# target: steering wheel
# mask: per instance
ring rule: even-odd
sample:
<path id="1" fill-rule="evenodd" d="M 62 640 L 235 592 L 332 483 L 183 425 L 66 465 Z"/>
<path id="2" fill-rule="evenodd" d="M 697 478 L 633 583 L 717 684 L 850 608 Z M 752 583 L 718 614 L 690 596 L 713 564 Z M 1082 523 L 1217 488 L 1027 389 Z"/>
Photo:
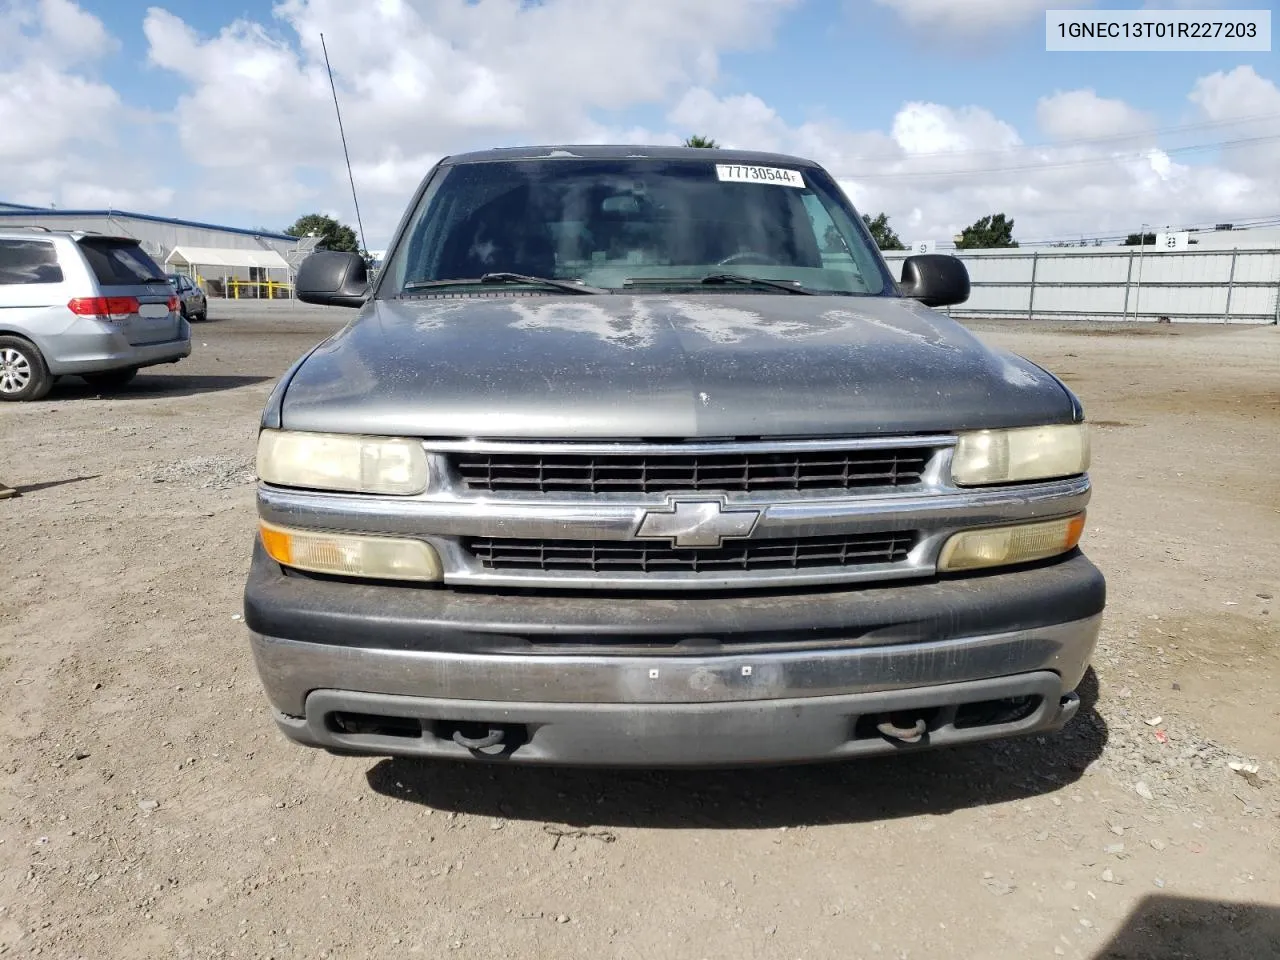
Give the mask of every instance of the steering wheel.
<path id="1" fill-rule="evenodd" d="M 739 264 L 759 264 L 782 265 L 782 261 L 770 255 L 754 251 L 740 251 L 719 261 L 716 265 L 725 266 Z"/>

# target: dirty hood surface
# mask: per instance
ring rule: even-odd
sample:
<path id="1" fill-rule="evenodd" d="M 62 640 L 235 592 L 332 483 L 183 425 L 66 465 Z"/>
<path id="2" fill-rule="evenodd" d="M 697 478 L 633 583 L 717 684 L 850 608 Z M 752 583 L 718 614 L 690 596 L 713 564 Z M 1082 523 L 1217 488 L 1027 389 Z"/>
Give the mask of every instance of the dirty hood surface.
<path id="1" fill-rule="evenodd" d="M 588 295 L 373 301 L 353 323 L 319 346 L 294 375 L 284 394 L 280 420 L 286 429 L 440 437 L 592 439 L 855 436 L 1068 422 L 1076 415 L 1073 400 L 1057 381 L 1030 362 L 987 346 L 946 316 L 907 299 L 714 293 L 685 295 Z"/>

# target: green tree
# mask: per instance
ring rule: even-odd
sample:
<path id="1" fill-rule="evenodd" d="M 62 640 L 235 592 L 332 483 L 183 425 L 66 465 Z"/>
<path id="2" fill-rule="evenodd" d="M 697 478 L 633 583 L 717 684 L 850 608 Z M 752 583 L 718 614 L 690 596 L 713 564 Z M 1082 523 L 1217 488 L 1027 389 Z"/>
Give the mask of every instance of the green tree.
<path id="1" fill-rule="evenodd" d="M 888 215 L 881 211 L 874 219 L 866 214 L 862 215 L 864 222 L 880 250 L 904 250 L 905 246 L 889 224 Z"/>
<path id="2" fill-rule="evenodd" d="M 284 231 L 291 236 L 302 237 L 314 235 L 320 238 L 316 248 L 345 252 L 358 252 L 359 248 L 355 232 L 351 227 L 323 214 L 313 213 L 301 217 L 290 227 Z"/>
<path id="3" fill-rule="evenodd" d="M 963 229 L 955 247 L 959 249 L 986 249 L 1019 247 L 1012 234 L 1015 221 L 1006 218 L 1004 213 L 983 217 L 970 226 Z"/>
<path id="4" fill-rule="evenodd" d="M 719 145 L 714 139 L 700 135 L 695 134 L 687 138 L 684 142 L 684 146 L 695 148 L 718 149 Z"/>
<path id="5" fill-rule="evenodd" d="M 1137 233 L 1132 233 L 1127 236 L 1123 244 L 1124 246 L 1145 245 L 1153 245 L 1156 241 L 1156 234 L 1153 232 L 1140 235 Z"/>

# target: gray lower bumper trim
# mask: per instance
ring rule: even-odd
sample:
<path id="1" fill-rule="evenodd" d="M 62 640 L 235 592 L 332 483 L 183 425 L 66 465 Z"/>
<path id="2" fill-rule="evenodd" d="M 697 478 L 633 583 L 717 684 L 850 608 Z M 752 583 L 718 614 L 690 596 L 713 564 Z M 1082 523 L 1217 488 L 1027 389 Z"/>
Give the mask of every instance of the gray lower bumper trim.
<path id="1" fill-rule="evenodd" d="M 824 761 L 949 746 L 1057 730 L 1075 714 L 1080 700 L 1064 689 L 1058 674 L 1043 672 L 907 690 L 792 699 L 680 704 L 592 704 L 491 702 L 318 690 L 307 698 L 304 718 L 276 716 L 281 729 L 291 738 L 304 744 L 357 753 L 527 764 L 664 767 L 671 766 L 734 766 Z M 957 725 L 957 707 L 1016 696 L 1037 698 L 1029 715 L 971 726 Z M 458 723 L 475 723 L 482 729 L 505 727 L 516 743 L 472 751 L 450 738 Z M 877 734 L 874 723 L 889 714 L 927 718 L 927 732 L 918 743 L 908 744 Z M 348 732 L 334 719 L 337 713 L 397 719 L 398 734 L 380 731 Z"/>
<path id="2" fill-rule="evenodd" d="M 509 703 L 667 704 L 789 700 L 924 687 L 1048 670 L 1059 676 L 1070 690 L 1078 683 L 1089 662 L 1100 627 L 1100 616 L 1013 632 L 931 642 L 735 654 L 730 647 L 709 656 L 661 654 L 626 656 L 553 654 L 489 655 L 335 646 L 251 635 L 256 662 L 268 697 L 279 713 L 300 716 L 307 696 L 314 690 L 333 689 L 394 695 Z"/>

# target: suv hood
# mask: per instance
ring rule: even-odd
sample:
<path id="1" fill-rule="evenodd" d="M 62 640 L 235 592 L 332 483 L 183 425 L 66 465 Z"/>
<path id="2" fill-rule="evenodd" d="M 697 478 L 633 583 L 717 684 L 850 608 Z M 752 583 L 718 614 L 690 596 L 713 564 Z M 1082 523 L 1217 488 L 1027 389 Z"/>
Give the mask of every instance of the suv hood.
<path id="1" fill-rule="evenodd" d="M 931 432 L 1073 421 L 1079 406 L 1058 380 L 1023 358 L 990 348 L 945 315 L 907 299 L 746 294 L 514 296 L 509 292 L 491 297 L 372 301 L 355 321 L 319 346 L 297 369 L 284 391 L 280 422 L 287 429 L 447 438 L 621 439 L 845 436 Z"/>

